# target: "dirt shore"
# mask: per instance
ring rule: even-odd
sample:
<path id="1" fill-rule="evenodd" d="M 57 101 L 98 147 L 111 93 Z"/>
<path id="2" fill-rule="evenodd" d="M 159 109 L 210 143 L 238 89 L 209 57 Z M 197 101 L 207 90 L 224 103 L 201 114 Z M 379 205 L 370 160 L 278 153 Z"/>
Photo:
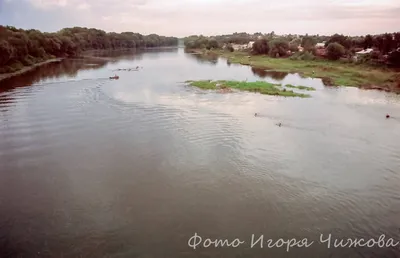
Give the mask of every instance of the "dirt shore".
<path id="1" fill-rule="evenodd" d="M 33 65 L 24 67 L 24 68 L 15 72 L 11 73 L 0 74 L 0 82 L 3 80 L 16 76 L 21 75 L 38 67 L 43 65 L 51 63 L 60 62 L 64 59 L 62 58 L 58 58 L 54 59 L 50 59 L 43 62 L 37 63 Z"/>

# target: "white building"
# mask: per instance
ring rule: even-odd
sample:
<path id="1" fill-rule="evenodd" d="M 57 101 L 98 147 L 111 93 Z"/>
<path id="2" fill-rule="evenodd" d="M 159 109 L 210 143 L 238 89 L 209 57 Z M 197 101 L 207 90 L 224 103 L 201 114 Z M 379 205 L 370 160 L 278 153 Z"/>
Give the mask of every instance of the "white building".
<path id="1" fill-rule="evenodd" d="M 254 41 L 250 41 L 247 46 L 247 48 L 252 48 L 253 47 Z"/>
<path id="2" fill-rule="evenodd" d="M 355 56 L 352 58 L 356 61 L 357 61 L 359 56 L 360 56 L 374 52 L 373 51 L 373 49 L 372 48 L 368 48 L 368 49 L 363 50 L 355 53 Z"/>
<path id="3" fill-rule="evenodd" d="M 372 48 L 369 48 L 355 53 L 357 55 L 361 55 L 368 54 L 374 51 L 373 50 Z"/>

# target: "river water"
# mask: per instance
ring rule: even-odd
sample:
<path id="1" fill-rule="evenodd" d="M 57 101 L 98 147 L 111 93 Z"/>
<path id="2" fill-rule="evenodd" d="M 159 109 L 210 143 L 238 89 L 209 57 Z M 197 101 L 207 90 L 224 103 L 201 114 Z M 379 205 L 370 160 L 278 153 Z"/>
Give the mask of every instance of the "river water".
<path id="1" fill-rule="evenodd" d="M 184 53 L 182 49 L 163 49 L 136 53 L 127 53 L 102 61 L 67 60 L 60 64 L 47 65 L 23 76 L 0 83 L 0 257 L 277 257 L 400 257 L 400 247 L 328 248 L 326 242 L 320 243 L 321 233 L 325 239 L 331 233 L 332 240 L 346 238 L 378 238 L 381 234 L 400 242 L 400 95 L 352 88 L 325 87 L 319 79 L 302 78 L 295 74 L 273 73 L 232 64 L 217 58 L 206 59 Z M 222 94 L 194 89 L 185 85 L 184 81 L 199 79 L 263 80 L 315 87 L 312 98 L 286 98 L 245 92 Z M 257 240 L 262 234 L 265 240 L 291 239 L 315 241 L 309 248 L 270 248 L 258 245 L 251 247 L 252 233 Z M 239 239 L 245 242 L 236 248 L 190 247 L 187 242 L 196 233 L 204 239 Z M 138 67 L 138 71 L 113 70 Z M 108 80 L 115 74 L 119 74 L 120 80 Z M 387 113 L 392 115 L 391 119 L 384 118 Z"/>

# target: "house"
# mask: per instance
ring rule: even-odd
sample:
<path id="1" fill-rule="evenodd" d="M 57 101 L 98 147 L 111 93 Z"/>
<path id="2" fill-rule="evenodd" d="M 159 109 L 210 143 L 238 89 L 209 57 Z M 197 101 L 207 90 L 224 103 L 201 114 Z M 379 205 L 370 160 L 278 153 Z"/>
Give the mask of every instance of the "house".
<path id="1" fill-rule="evenodd" d="M 236 51 L 240 50 L 251 49 L 253 47 L 254 41 L 251 41 L 247 44 L 231 44 L 232 48 Z M 223 48 L 225 49 L 227 46 L 227 44 L 224 44 Z"/>
<path id="2" fill-rule="evenodd" d="M 318 49 L 325 48 L 325 42 L 320 42 L 322 43 L 317 43 L 315 47 Z"/>
<path id="3" fill-rule="evenodd" d="M 232 44 L 232 46 L 235 51 L 239 50 L 243 50 L 248 48 L 248 44 Z"/>
<path id="4" fill-rule="evenodd" d="M 361 55 L 368 54 L 374 51 L 373 50 L 372 48 L 369 48 L 355 53 L 357 55 Z"/>
<path id="5" fill-rule="evenodd" d="M 357 61 L 359 57 L 365 55 L 365 54 L 369 54 L 373 52 L 373 49 L 371 48 L 370 48 L 356 52 L 354 57 L 352 58 L 356 61 Z"/>

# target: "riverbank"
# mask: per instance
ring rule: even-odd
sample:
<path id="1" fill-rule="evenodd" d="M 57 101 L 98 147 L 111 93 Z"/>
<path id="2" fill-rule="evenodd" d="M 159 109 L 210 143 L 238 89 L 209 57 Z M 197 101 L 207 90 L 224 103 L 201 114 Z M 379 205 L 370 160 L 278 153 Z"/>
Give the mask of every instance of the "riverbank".
<path id="1" fill-rule="evenodd" d="M 62 58 L 57 58 L 55 59 L 51 59 L 41 62 L 34 64 L 30 66 L 26 66 L 23 68 L 17 71 L 10 73 L 8 73 L 0 74 L 0 82 L 3 80 L 17 76 L 21 75 L 34 69 L 41 66 L 51 63 L 61 62 L 64 59 Z"/>
<path id="2" fill-rule="evenodd" d="M 321 59 L 307 61 L 299 60 L 292 60 L 288 58 L 272 58 L 268 56 L 260 55 L 250 55 L 250 53 L 243 51 L 230 52 L 221 50 L 207 50 L 198 49 L 187 51 L 190 53 L 202 55 L 216 55 L 227 59 L 228 62 L 251 66 L 255 68 L 292 73 L 298 73 L 304 77 L 317 78 L 321 78 L 326 86 L 351 86 L 366 89 L 373 89 L 396 93 L 400 94 L 400 72 L 396 72 L 392 70 L 384 68 L 378 68 L 360 64 L 354 64 L 337 61 L 333 61 Z"/>

